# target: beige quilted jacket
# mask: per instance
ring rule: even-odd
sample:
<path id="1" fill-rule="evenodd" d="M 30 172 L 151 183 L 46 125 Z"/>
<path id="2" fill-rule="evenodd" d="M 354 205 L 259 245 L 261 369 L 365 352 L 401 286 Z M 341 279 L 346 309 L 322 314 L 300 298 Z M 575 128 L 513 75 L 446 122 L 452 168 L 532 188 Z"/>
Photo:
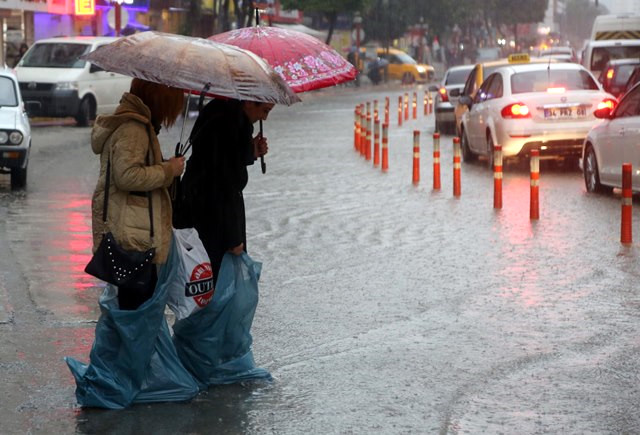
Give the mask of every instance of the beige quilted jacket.
<path id="1" fill-rule="evenodd" d="M 151 191 L 155 235 L 153 244 L 156 248 L 155 263 L 166 263 L 172 235 L 172 213 L 170 197 L 167 189 L 171 184 L 173 177 L 167 162 L 163 162 L 160 145 L 150 120 L 150 109 L 134 94 L 125 93 L 113 115 L 100 116 L 96 119 L 91 136 L 91 144 L 93 152 L 100 155 L 100 174 L 92 199 L 92 215 L 93 247 L 94 253 L 100 243 L 105 226 L 102 219 L 107 162 L 111 154 L 111 175 L 107 223 L 107 227 L 124 249 L 131 250 L 144 251 L 152 246 L 149 233 L 150 223 L 147 198 L 144 193 Z M 149 149 L 150 166 L 146 162 L 146 156 Z"/>

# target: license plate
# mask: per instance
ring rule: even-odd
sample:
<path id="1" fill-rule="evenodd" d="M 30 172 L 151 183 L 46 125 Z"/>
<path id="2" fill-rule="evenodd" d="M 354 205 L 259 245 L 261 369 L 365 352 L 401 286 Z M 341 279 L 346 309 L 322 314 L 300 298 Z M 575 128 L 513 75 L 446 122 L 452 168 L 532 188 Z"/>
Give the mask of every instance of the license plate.
<path id="1" fill-rule="evenodd" d="M 548 120 L 563 119 L 576 119 L 586 117 L 586 108 L 581 106 L 574 106 L 571 107 L 544 108 L 544 118 Z"/>

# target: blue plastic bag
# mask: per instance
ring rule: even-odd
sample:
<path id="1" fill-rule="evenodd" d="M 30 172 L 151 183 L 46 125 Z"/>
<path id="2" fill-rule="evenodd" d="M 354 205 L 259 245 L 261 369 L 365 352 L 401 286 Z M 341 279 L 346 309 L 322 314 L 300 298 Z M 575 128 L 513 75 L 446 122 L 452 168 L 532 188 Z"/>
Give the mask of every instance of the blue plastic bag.
<path id="1" fill-rule="evenodd" d="M 167 287 L 169 279 L 179 261 L 173 242 L 166 265 L 160 271 L 156 288 L 153 296 L 136 310 L 119 310 L 115 288 L 109 285 L 100 298 L 101 315 L 96 326 L 95 339 L 90 355 L 90 364 L 84 364 L 70 357 L 64 357 L 76 381 L 76 396 L 80 406 L 121 409 L 136 403 L 187 401 L 199 393 L 199 386 L 180 361 L 173 345 L 164 312 L 168 293 Z"/>
<path id="2" fill-rule="evenodd" d="M 240 257 L 227 253 L 223 258 L 212 301 L 205 308 L 174 324 L 174 345 L 183 364 L 199 382 L 202 389 L 212 385 L 227 384 L 249 380 L 272 380 L 270 373 L 264 369 L 256 367 L 251 348 L 252 338 L 250 331 L 258 301 L 258 282 L 261 270 L 261 263 L 255 262 L 244 252 Z"/>

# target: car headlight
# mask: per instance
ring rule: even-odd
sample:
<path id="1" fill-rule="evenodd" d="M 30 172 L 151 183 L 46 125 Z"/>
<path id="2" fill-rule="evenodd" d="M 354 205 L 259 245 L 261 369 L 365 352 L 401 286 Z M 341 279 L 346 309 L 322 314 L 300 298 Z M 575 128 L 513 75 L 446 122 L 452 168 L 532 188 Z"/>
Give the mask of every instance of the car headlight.
<path id="1" fill-rule="evenodd" d="M 9 138 L 9 137 L 8 133 L 4 131 L 0 131 L 0 144 L 5 144 L 8 142 Z"/>
<path id="2" fill-rule="evenodd" d="M 417 72 L 421 74 L 426 72 L 426 68 L 422 66 L 417 66 Z"/>
<path id="3" fill-rule="evenodd" d="M 23 136 L 21 132 L 17 131 L 14 131 L 9 134 L 8 138 L 11 144 L 17 145 L 21 143 L 23 139 Z"/>
<path id="4" fill-rule="evenodd" d="M 78 88 L 78 82 L 74 81 L 70 81 L 72 82 L 60 82 L 56 83 L 55 88 L 57 90 L 77 90 Z"/>

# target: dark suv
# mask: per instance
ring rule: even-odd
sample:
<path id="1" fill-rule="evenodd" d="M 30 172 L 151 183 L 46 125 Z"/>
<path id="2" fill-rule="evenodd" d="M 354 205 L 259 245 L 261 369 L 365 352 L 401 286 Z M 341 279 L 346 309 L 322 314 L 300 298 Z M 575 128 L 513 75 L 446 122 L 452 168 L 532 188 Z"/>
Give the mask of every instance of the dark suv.
<path id="1" fill-rule="evenodd" d="M 627 88 L 627 82 L 636 66 L 640 65 L 640 58 L 626 58 L 624 59 L 620 59 L 610 60 L 606 65 L 600 74 L 599 81 L 603 84 L 604 90 L 612 94 L 617 98 L 621 97 L 625 92 Z"/>

